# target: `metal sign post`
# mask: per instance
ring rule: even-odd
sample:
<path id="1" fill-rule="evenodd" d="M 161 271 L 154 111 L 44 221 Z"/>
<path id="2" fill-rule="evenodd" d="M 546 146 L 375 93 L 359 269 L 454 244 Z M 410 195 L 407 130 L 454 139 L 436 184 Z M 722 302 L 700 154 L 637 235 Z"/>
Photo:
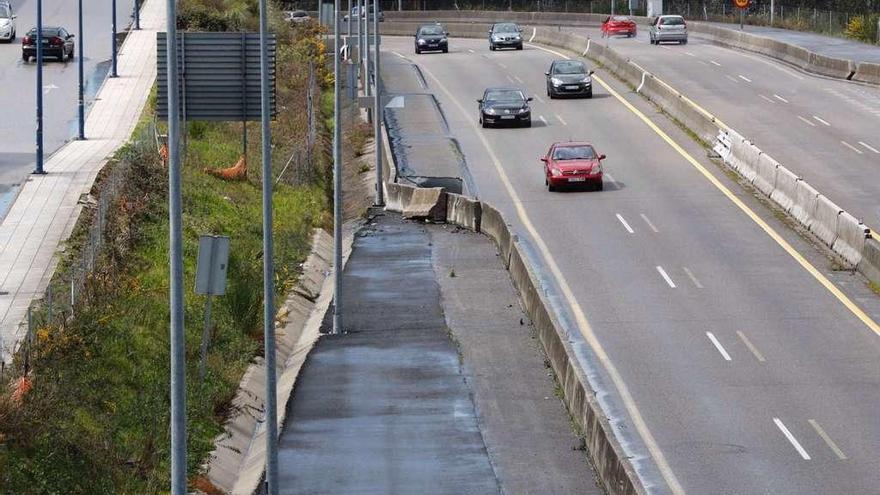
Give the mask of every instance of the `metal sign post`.
<path id="1" fill-rule="evenodd" d="M 333 186 L 334 202 L 333 206 L 334 212 L 333 220 L 334 224 L 334 260 L 333 265 L 334 281 L 333 314 L 333 333 L 337 335 L 341 334 L 343 329 L 341 291 L 342 253 L 342 224 L 343 220 L 342 195 L 342 163 L 341 148 L 342 144 L 340 99 L 341 95 L 341 65 L 339 49 L 340 43 L 339 0 L 335 0 L 334 33 L 335 40 L 334 49 L 334 126 L 333 149 Z M 365 86 L 369 84 L 365 80 Z"/>
<path id="2" fill-rule="evenodd" d="M 377 10 L 374 14 L 373 19 L 374 45 L 374 69 L 373 74 L 375 87 L 374 88 L 374 113 L 373 117 L 374 129 L 376 180 L 375 206 L 384 206 L 383 172 L 382 165 L 382 137 L 381 133 L 382 117 L 382 108 L 380 100 L 380 44 L 378 16 L 378 0 L 375 6 Z"/>
<path id="3" fill-rule="evenodd" d="M 78 140 L 85 140 L 84 126 L 85 122 L 84 87 L 84 45 L 83 16 L 83 0 L 78 0 L 78 36 L 80 37 L 78 41 L 78 122 Z"/>
<path id="4" fill-rule="evenodd" d="M 37 105 L 36 112 L 36 165 L 33 173 L 40 175 L 45 174 L 43 166 L 44 157 L 43 148 L 43 90 L 42 84 L 43 78 L 43 49 L 42 44 L 43 40 L 42 9 L 42 0 L 37 0 L 36 5 L 37 10 L 36 43 L 36 61 L 37 65 L 36 82 L 36 100 Z"/>
<path id="5" fill-rule="evenodd" d="M 111 34 L 112 38 L 111 65 L 111 72 L 109 77 L 114 78 L 118 77 L 117 66 L 117 5 L 116 0 L 111 0 Z"/>
<path id="6" fill-rule="evenodd" d="M 200 380 L 204 382 L 207 351 L 210 342 L 211 314 L 212 296 L 225 294 L 228 267 L 229 249 L 230 242 L 228 236 L 202 235 L 199 240 L 195 289 L 196 294 L 207 296 L 206 300 L 203 333 L 201 342 L 199 372 Z"/>
<path id="7" fill-rule="evenodd" d="M 740 30 L 744 30 L 744 17 L 746 9 L 750 6 L 751 0 L 734 0 L 735 6 L 740 9 Z"/>

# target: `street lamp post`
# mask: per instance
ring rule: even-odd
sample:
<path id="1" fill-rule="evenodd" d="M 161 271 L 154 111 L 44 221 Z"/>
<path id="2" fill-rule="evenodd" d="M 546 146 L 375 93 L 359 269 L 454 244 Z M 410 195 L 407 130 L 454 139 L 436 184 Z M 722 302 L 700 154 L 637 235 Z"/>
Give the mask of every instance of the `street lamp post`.
<path id="1" fill-rule="evenodd" d="M 334 252 L 333 273 L 334 279 L 333 310 L 333 333 L 339 335 L 343 333 L 342 303 L 341 296 L 342 266 L 342 224 L 343 220 L 342 197 L 342 158 L 341 154 L 342 138 L 342 118 L 340 105 L 341 91 L 341 79 L 342 75 L 339 49 L 340 43 L 340 29 L 339 14 L 340 0 L 335 0 L 334 21 L 334 124 L 333 147 L 333 204 Z"/>
<path id="2" fill-rule="evenodd" d="M 382 115 L 382 109 L 380 97 L 380 47 L 378 17 L 378 0 L 376 0 L 376 12 L 373 18 L 373 30 L 375 38 L 374 43 L 374 68 L 373 75 L 375 84 L 374 91 L 374 112 L 373 116 L 374 130 L 375 154 L 376 178 L 376 183 L 375 206 L 384 206 L 384 199 L 383 180 L 381 135 Z"/>
<path id="3" fill-rule="evenodd" d="M 84 93 L 84 55 L 83 12 L 83 0 L 78 0 L 78 34 L 80 38 L 78 41 L 78 140 L 85 140 L 84 123 L 85 116 Z"/>
<path id="4" fill-rule="evenodd" d="M 116 39 L 117 31 L 117 8 L 116 0 L 111 0 L 112 7 L 111 8 L 111 14 L 112 48 L 111 54 L 112 62 L 110 78 L 118 77 L 117 66 L 117 43 Z"/>
<path id="5" fill-rule="evenodd" d="M 37 65 L 36 82 L 36 165 L 33 174 L 45 174 L 43 163 L 44 158 L 43 153 L 43 52 L 42 47 L 43 35 L 42 31 L 43 27 L 42 20 L 42 0 L 37 0 L 36 5 L 37 10 L 36 31 L 36 61 Z"/>
<path id="6" fill-rule="evenodd" d="M 365 37 L 364 56 L 364 73 L 365 77 L 364 84 L 364 95 L 367 97 L 371 96 L 371 74 L 370 51 L 370 25 L 369 21 L 370 9 L 370 0 L 364 0 L 364 10 L 362 13 Z M 369 107 L 367 110 L 367 121 L 372 123 L 372 113 Z"/>

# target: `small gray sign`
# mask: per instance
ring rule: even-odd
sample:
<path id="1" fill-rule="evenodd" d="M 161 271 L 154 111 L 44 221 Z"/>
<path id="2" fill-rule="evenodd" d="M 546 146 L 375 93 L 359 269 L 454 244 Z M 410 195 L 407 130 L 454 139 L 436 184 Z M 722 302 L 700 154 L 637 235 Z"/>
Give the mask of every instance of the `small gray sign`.
<path id="1" fill-rule="evenodd" d="M 195 292 L 201 295 L 225 295 L 230 242 L 228 236 L 202 235 L 199 240 L 199 249 L 198 253 Z"/>

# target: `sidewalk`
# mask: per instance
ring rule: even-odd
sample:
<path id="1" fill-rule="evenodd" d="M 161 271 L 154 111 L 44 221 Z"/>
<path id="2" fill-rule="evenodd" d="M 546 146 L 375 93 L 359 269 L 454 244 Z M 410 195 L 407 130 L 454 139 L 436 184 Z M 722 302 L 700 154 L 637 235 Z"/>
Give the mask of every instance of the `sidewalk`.
<path id="1" fill-rule="evenodd" d="M 355 237 L 352 253 L 343 273 L 344 336 L 323 335 L 302 368 L 291 399 L 279 449 L 280 487 L 283 494 L 391 493 L 450 494 L 547 493 L 598 494 L 586 456 L 570 426 L 566 411 L 556 395 L 536 338 L 522 312 L 508 274 L 489 238 L 448 225 L 425 225 L 388 213 L 377 217 Z M 325 318 L 324 331 L 330 326 L 329 318 Z"/>
<path id="2" fill-rule="evenodd" d="M 0 361 L 7 362 L 26 331 L 21 324 L 32 301 L 42 296 L 58 261 L 56 254 L 60 244 L 69 237 L 81 210 L 80 197 L 89 192 L 96 176 L 112 153 L 128 140 L 140 117 L 155 78 L 156 70 L 156 32 L 165 28 L 165 4 L 159 0 L 146 0 L 141 9 L 141 30 L 130 32 L 118 55 L 118 78 L 107 79 L 100 90 L 86 120 L 86 141 L 72 141 L 60 149 L 45 162 L 46 175 L 32 177 L 23 187 L 0 227 Z"/>

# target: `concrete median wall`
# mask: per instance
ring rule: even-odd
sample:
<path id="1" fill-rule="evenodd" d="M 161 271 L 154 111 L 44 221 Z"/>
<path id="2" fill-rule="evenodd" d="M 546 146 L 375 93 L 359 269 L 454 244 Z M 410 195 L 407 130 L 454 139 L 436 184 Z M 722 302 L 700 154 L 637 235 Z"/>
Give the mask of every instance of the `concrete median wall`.
<path id="1" fill-rule="evenodd" d="M 490 205 L 483 203 L 481 205 L 481 225 L 480 230 L 491 238 L 496 244 L 499 250 L 500 256 L 505 267 L 509 267 L 511 244 L 511 238 L 510 227 L 507 225 L 499 211 Z"/>
<path id="2" fill-rule="evenodd" d="M 857 65 L 855 73 L 852 78 L 852 80 L 874 84 L 880 85 L 880 64 L 862 62 Z"/>
<path id="3" fill-rule="evenodd" d="M 779 163 L 764 153 L 760 153 L 756 165 L 756 175 L 753 184 L 757 189 L 767 196 L 771 196 L 776 186 L 776 178 L 779 166 Z"/>
<path id="4" fill-rule="evenodd" d="M 837 235 L 832 247 L 835 252 L 840 255 L 855 267 L 859 266 L 866 239 L 870 236 L 869 231 L 865 225 L 848 212 L 843 211 L 838 215 L 837 228 Z"/>
<path id="5" fill-rule="evenodd" d="M 775 179 L 775 185 L 774 190 L 770 193 L 770 198 L 780 206 L 787 212 L 791 212 L 797 198 L 798 183 L 802 181 L 800 178 L 783 166 L 779 166 L 776 170 Z"/>
<path id="6" fill-rule="evenodd" d="M 815 216 L 819 194 L 817 190 L 804 181 L 798 181 L 795 196 L 795 200 L 790 212 L 798 221 L 809 230 L 815 220 Z"/>
<path id="7" fill-rule="evenodd" d="M 815 220 L 810 227 L 809 230 L 820 239 L 829 247 L 833 245 L 837 237 L 838 227 L 838 218 L 843 209 L 838 206 L 825 196 L 819 195 L 817 198 L 817 203 L 815 213 Z"/>

